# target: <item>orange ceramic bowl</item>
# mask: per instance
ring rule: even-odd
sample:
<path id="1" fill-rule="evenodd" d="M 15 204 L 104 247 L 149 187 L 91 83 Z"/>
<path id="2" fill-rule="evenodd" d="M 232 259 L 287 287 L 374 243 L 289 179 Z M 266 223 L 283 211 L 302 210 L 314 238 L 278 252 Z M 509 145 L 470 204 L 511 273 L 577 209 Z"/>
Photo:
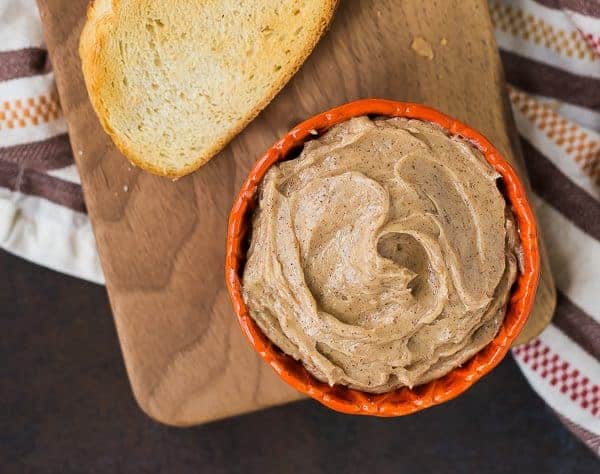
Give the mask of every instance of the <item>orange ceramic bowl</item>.
<path id="1" fill-rule="evenodd" d="M 417 104 L 378 99 L 367 99 L 348 103 L 317 115 L 298 125 L 277 142 L 256 162 L 235 201 L 229 217 L 225 269 L 227 287 L 239 322 L 250 343 L 261 357 L 291 386 L 332 409 L 345 413 L 389 417 L 409 414 L 447 401 L 459 395 L 499 364 L 524 325 L 532 308 L 539 277 L 539 253 L 535 220 L 526 196 L 524 187 L 514 170 L 486 138 L 468 126 L 432 108 Z M 504 322 L 495 338 L 485 347 L 462 366 L 440 378 L 412 389 L 405 387 L 383 394 L 371 394 L 338 385 L 331 386 L 318 380 L 307 371 L 302 363 L 285 354 L 266 337 L 251 317 L 242 297 L 242 275 L 252 212 L 257 202 L 257 188 L 270 166 L 287 158 L 289 154 L 311 139 L 315 130 L 321 134 L 333 126 L 348 119 L 364 115 L 411 118 L 436 123 L 450 133 L 467 140 L 480 150 L 487 160 L 503 177 L 505 197 L 510 203 L 518 224 L 523 254 L 523 268 L 513 288 Z"/>

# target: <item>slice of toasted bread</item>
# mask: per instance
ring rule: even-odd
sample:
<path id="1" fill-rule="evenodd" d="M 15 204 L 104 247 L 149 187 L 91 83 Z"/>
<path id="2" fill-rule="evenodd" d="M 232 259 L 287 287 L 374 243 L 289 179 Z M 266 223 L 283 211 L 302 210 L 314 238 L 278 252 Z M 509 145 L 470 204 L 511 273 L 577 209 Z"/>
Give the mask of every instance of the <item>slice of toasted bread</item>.
<path id="1" fill-rule="evenodd" d="M 182 176 L 195 170 L 216 154 L 264 108 L 300 67 L 315 46 L 332 18 L 337 0 L 255 0 L 242 2 L 235 0 L 95 0 L 90 7 L 80 41 L 80 53 L 85 81 L 92 104 L 104 128 L 124 155 L 138 166 L 156 174 L 172 177 Z"/>

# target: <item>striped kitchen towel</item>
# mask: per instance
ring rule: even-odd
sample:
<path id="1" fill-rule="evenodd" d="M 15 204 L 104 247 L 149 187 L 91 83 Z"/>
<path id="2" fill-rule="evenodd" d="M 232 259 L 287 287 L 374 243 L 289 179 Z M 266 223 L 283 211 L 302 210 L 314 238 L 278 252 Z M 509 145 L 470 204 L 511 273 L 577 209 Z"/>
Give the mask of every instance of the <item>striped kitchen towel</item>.
<path id="1" fill-rule="evenodd" d="M 513 354 L 530 384 L 558 414 L 570 429 L 600 456 L 600 0 L 489 0 L 489 6 L 509 87 L 509 94 L 535 196 L 537 213 L 544 235 L 558 292 L 558 303 L 552 324 L 536 339 L 514 350 Z"/>
<path id="2" fill-rule="evenodd" d="M 35 0 L 1 0 L 0 5 L 0 247 L 19 256 L 62 272 L 100 283 L 103 279 L 90 224 L 85 213 L 85 206 L 69 143 L 66 124 L 62 116 L 48 56 L 44 46 L 41 25 Z"/>
<path id="3" fill-rule="evenodd" d="M 534 200 L 544 233 L 559 294 L 557 310 L 552 324 L 535 340 L 514 350 L 514 356 L 530 384 L 555 411 L 564 424 L 600 456 L 600 0 L 488 0 L 492 19 L 509 86 L 509 93 L 535 195 Z M 68 141 L 66 126 L 61 113 L 34 0 L 3 0 L 0 4 L 0 246 L 6 250 L 48 267 L 100 283 L 103 279 Z"/>

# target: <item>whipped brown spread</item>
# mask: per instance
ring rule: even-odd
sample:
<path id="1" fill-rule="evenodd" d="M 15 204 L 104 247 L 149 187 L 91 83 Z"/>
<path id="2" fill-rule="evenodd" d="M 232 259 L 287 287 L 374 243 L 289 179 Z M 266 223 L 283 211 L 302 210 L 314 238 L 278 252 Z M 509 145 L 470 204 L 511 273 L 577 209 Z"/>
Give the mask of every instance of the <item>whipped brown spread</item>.
<path id="1" fill-rule="evenodd" d="M 271 167 L 261 184 L 259 204 L 254 216 L 250 246 L 243 277 L 243 295 L 252 317 L 273 344 L 302 363 L 315 377 L 330 384 L 341 384 L 379 394 L 401 386 L 415 386 L 440 377 L 467 360 L 492 340 L 502 324 L 512 284 L 516 280 L 519 244 L 515 221 L 497 185 L 499 175 L 473 146 L 431 123 L 401 118 L 373 120 L 362 116 L 337 125 L 321 137 L 306 143 L 299 157 Z"/>

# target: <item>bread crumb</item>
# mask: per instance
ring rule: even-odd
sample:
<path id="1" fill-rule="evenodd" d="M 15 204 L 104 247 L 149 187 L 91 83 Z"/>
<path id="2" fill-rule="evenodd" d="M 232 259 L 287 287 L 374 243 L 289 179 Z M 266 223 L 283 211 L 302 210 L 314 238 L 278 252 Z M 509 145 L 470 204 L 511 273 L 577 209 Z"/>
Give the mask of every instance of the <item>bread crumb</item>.
<path id="1" fill-rule="evenodd" d="M 311 129 L 309 133 L 314 136 L 317 136 L 318 135 L 318 131 L 315 129 Z"/>
<path id="2" fill-rule="evenodd" d="M 377 16 L 380 17 L 382 16 L 382 14 L 381 10 L 378 10 L 377 12 Z"/>
<path id="3" fill-rule="evenodd" d="M 446 46 L 448 43 L 448 41 L 445 37 L 440 40 L 440 45 L 442 46 Z"/>
<path id="4" fill-rule="evenodd" d="M 124 185 L 123 187 L 123 191 L 126 192 L 128 192 L 129 188 L 128 189 L 128 185 Z"/>
<path id="5" fill-rule="evenodd" d="M 411 47 L 418 55 L 426 58 L 432 60 L 434 56 L 433 50 L 430 43 L 425 40 L 425 39 L 421 37 L 417 37 L 413 39 Z"/>

